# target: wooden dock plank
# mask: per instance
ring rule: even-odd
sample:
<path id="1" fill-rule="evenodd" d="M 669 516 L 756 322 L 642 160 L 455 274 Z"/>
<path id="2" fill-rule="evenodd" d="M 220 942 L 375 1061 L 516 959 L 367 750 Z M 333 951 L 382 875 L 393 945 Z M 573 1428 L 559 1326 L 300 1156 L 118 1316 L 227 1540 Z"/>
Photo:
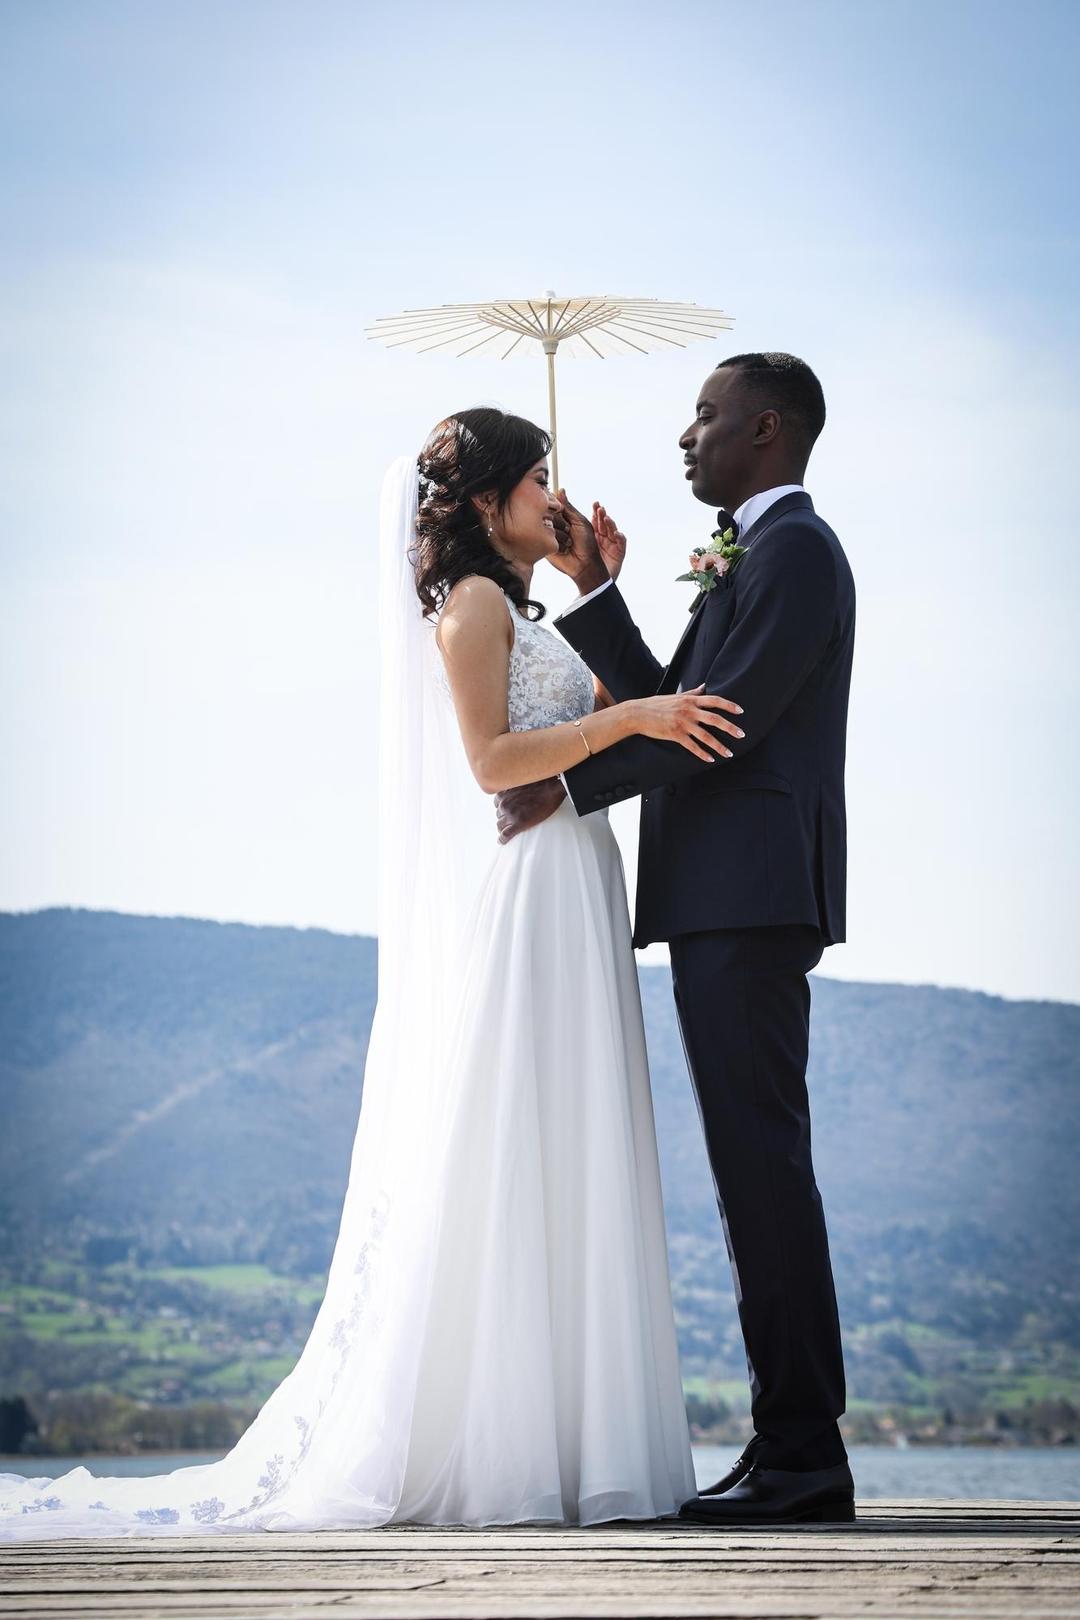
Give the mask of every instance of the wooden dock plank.
<path id="1" fill-rule="evenodd" d="M 9 1544 L 0 1548 L 0 1614 L 44 1620 L 128 1620 L 213 1620 L 213 1616 L 323 1620 L 329 1615 L 410 1620 L 511 1617 L 692 1616 L 754 1620 L 907 1620 L 1037 1620 L 1080 1619 L 1080 1503 L 877 1501 L 863 1503 L 855 1525 L 726 1530 L 673 1523 L 611 1525 L 583 1530 L 522 1526 L 477 1531 L 416 1526 L 311 1534 L 164 1536 Z"/>

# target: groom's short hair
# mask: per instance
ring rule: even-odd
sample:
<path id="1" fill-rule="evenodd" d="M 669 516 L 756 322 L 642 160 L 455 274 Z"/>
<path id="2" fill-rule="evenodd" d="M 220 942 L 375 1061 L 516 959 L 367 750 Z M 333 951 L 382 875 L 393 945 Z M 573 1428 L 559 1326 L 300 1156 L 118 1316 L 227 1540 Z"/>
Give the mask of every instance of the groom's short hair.
<path id="1" fill-rule="evenodd" d="M 788 430 L 808 454 L 825 423 L 826 411 L 823 390 L 817 377 L 804 361 L 791 354 L 779 352 L 741 354 L 725 359 L 715 369 L 733 369 L 738 371 L 749 408 L 764 410 L 770 408 L 778 410 Z"/>

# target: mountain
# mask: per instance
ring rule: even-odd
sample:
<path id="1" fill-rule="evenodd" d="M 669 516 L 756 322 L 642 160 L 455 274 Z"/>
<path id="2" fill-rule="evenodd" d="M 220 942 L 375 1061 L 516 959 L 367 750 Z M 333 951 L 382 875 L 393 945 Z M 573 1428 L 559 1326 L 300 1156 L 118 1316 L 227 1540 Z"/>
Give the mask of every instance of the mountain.
<path id="1" fill-rule="evenodd" d="M 0 1394 L 47 1387 L 108 1387 L 122 1341 L 125 1388 L 158 1399 L 265 1392 L 302 1345 L 337 1229 L 359 1104 L 366 1040 L 376 993 L 376 942 L 328 932 L 57 909 L 0 916 L 0 1220 L 5 1238 L 0 1294 Z M 853 1402 L 1015 1401 L 1077 1389 L 1080 1364 L 1080 1177 L 1080 1007 L 933 988 L 845 983 L 815 976 L 811 1074 L 815 1160 L 829 1222 Z M 746 1376 L 720 1229 L 665 969 L 641 968 L 684 1372 L 688 1382 L 738 1395 Z"/>

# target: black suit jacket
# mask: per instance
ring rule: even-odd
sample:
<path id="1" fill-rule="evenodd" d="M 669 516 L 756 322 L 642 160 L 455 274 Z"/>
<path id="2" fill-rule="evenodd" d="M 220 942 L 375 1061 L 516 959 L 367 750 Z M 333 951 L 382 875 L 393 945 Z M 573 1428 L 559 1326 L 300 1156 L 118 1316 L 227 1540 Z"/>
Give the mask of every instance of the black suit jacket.
<path id="1" fill-rule="evenodd" d="M 634 736 L 568 769 L 564 778 L 580 815 L 638 794 L 642 797 L 634 945 L 638 947 L 690 931 L 786 924 L 815 924 L 829 945 L 845 938 L 846 832 L 844 781 L 846 726 L 855 623 L 855 585 L 842 547 L 803 491 L 781 497 L 739 538 L 749 549 L 736 568 L 695 604 L 686 631 L 666 669 L 647 648 L 616 584 L 554 623 L 617 701 L 699 685 L 742 705 L 744 740 L 723 736 L 734 757 L 700 761 L 680 744 Z"/>

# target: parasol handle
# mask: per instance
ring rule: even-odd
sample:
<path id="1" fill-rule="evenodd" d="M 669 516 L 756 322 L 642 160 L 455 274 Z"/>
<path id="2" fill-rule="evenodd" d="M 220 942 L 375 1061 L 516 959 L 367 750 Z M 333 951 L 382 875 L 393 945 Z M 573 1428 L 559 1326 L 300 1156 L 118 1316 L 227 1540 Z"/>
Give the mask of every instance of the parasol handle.
<path id="1" fill-rule="evenodd" d="M 543 343 L 543 349 L 547 357 L 549 418 L 552 447 L 551 455 L 552 467 L 552 487 L 554 491 L 559 490 L 558 453 L 555 378 L 555 355 L 559 340 L 545 339 Z"/>

